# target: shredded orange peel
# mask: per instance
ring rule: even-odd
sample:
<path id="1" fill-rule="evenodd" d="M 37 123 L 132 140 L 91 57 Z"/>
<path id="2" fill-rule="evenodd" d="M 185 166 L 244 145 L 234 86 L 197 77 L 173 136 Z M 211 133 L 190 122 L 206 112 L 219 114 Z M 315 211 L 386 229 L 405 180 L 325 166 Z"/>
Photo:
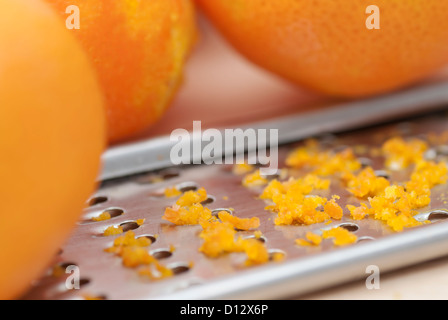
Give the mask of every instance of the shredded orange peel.
<path id="1" fill-rule="evenodd" d="M 260 170 L 256 170 L 255 172 L 247 174 L 247 175 L 243 178 L 242 185 L 246 187 L 258 187 L 266 185 L 268 182 L 268 180 L 264 177 L 261 175 Z"/>
<path id="2" fill-rule="evenodd" d="M 222 211 L 218 213 L 218 218 L 223 222 L 227 222 L 231 224 L 234 228 L 238 230 L 242 230 L 246 231 L 251 229 L 255 229 L 259 228 L 260 224 L 260 220 L 258 217 L 246 218 L 239 218 L 225 211 Z"/>
<path id="3" fill-rule="evenodd" d="M 353 219 L 360 220 L 368 216 L 372 216 L 373 218 L 385 221 L 394 231 L 401 231 L 405 228 L 422 225 L 413 216 L 418 213 L 416 209 L 422 208 L 430 204 L 431 189 L 437 185 L 446 183 L 448 175 L 448 168 L 444 162 L 436 163 L 432 161 L 426 161 L 422 159 L 417 159 L 410 180 L 403 185 L 405 186 L 393 185 L 387 186 L 382 192 L 378 192 L 378 194 L 368 198 L 370 208 L 364 203 L 357 207 L 352 205 L 347 205 Z"/>
<path id="4" fill-rule="evenodd" d="M 310 173 L 303 178 L 296 179 L 292 178 L 286 181 L 273 180 L 269 182 L 262 192 L 260 198 L 268 202 L 267 210 L 277 213 L 275 220 L 275 225 L 307 225 L 331 221 L 330 219 L 340 220 L 343 215 L 343 209 L 337 204 L 338 196 L 334 194 L 331 200 L 315 195 L 310 194 L 315 190 L 328 190 L 330 186 L 330 180 L 325 180 L 320 177 L 334 176 L 339 179 L 350 193 L 361 201 L 358 206 L 352 205 L 346 206 L 353 220 L 361 220 L 368 216 L 385 222 L 393 230 L 398 232 L 406 228 L 414 227 L 422 224 L 413 217 L 418 213 L 416 209 L 422 208 L 430 204 L 431 189 L 437 185 L 446 183 L 448 178 L 448 166 L 443 162 L 438 163 L 424 159 L 424 154 L 429 148 L 426 142 L 418 139 L 411 139 L 405 140 L 400 137 L 394 137 L 384 142 L 378 155 L 384 156 L 386 168 L 393 170 L 403 169 L 412 166 L 414 167 L 409 181 L 398 184 L 393 184 L 384 177 L 377 176 L 372 167 L 363 167 L 351 149 L 347 148 L 340 152 L 323 151 L 316 140 L 307 140 L 304 146 L 293 150 L 286 159 L 286 165 L 296 169 L 303 169 Z M 346 245 L 356 242 L 356 236 L 341 227 L 324 231 L 322 238 L 334 237 L 335 245 Z M 296 243 L 303 246 L 319 245 L 322 239 L 317 235 L 308 232 L 306 239 L 297 239 Z M 243 185 L 250 186 L 250 181 L 257 181 L 256 185 L 261 185 L 256 172 L 245 177 Z"/>
<path id="5" fill-rule="evenodd" d="M 323 240 L 321 236 L 316 234 L 312 232 L 307 232 L 305 237 L 307 238 L 305 239 L 296 239 L 296 244 L 300 246 L 318 246 L 322 243 L 322 239 Z"/>
<path id="6" fill-rule="evenodd" d="M 204 240 L 199 250 L 199 251 L 211 258 L 216 258 L 225 254 L 235 252 L 244 252 L 248 258 L 245 263 L 247 266 L 265 263 L 269 261 L 269 254 L 267 248 L 262 242 L 256 239 L 244 239 L 241 237 L 236 238 L 236 231 L 233 224 L 228 222 L 214 221 L 208 221 L 201 224 L 203 229 L 199 236 Z"/>
<path id="7" fill-rule="evenodd" d="M 93 221 L 98 222 L 109 220 L 111 219 L 111 216 L 109 212 L 105 211 L 106 212 L 102 212 L 99 216 L 95 217 L 92 218 Z"/>
<path id="8" fill-rule="evenodd" d="M 289 154 L 286 163 L 289 167 L 308 170 L 308 174 L 303 177 L 282 181 L 275 179 L 270 182 L 251 166 L 236 166 L 233 172 L 237 174 L 246 174 L 242 181 L 243 187 L 265 187 L 259 197 L 269 203 L 266 209 L 276 213 L 275 225 L 309 225 L 319 223 L 329 223 L 333 220 L 342 220 L 343 210 L 338 203 L 340 196 L 334 195 L 329 199 L 311 193 L 316 190 L 330 190 L 330 180 L 322 177 L 335 176 L 352 195 L 360 200 L 359 205 L 346 205 L 347 209 L 354 220 L 360 220 L 369 217 L 383 221 L 395 231 L 401 231 L 406 228 L 423 224 L 414 218 L 417 209 L 427 206 L 430 202 L 431 187 L 447 182 L 448 170 L 445 164 L 424 160 L 424 153 L 428 148 L 425 143 L 417 139 L 406 141 L 401 138 L 392 138 L 384 143 L 381 150 L 386 166 L 392 170 L 414 166 L 410 180 L 399 185 L 393 184 L 386 178 L 376 176 L 375 171 L 370 167 L 363 168 L 351 149 L 347 148 L 340 152 L 323 151 L 315 140 L 308 140 L 304 147 L 300 147 Z M 219 212 L 215 218 L 209 209 L 200 204 L 207 198 L 207 192 L 202 188 L 197 191 L 189 191 L 180 196 L 174 205 L 166 209 L 163 219 L 178 225 L 199 224 L 202 228 L 200 235 L 202 242 L 199 251 L 213 259 L 232 252 L 243 252 L 247 255 L 246 265 L 251 265 L 265 263 L 272 259 L 265 245 L 259 240 L 262 232 L 256 231 L 255 238 L 247 239 L 237 237 L 236 230 L 246 230 L 257 229 L 260 224 L 259 218 L 241 219 L 225 211 Z M 308 231 L 304 239 L 297 239 L 296 244 L 304 246 L 318 246 L 326 239 L 332 239 L 335 246 L 346 246 L 357 242 L 356 235 L 341 227 L 322 230 L 322 236 Z"/>
<path id="9" fill-rule="evenodd" d="M 178 205 L 174 205 L 171 207 L 166 208 L 165 213 L 162 219 L 166 220 L 176 225 L 195 225 L 200 224 L 201 221 L 206 221 L 212 218 L 212 214 L 211 210 L 205 207 L 198 203 L 199 204 L 194 204 L 188 207 L 181 207 Z"/>
<path id="10" fill-rule="evenodd" d="M 382 152 L 385 157 L 385 164 L 387 168 L 394 170 L 404 169 L 410 166 L 410 165 L 423 158 L 425 152 L 428 148 L 428 144 L 420 139 L 410 139 L 406 141 L 401 137 L 395 137 L 388 140 L 383 144 L 382 148 Z"/>
<path id="11" fill-rule="evenodd" d="M 201 204 L 207 197 L 206 189 L 202 188 L 197 191 L 190 191 L 183 194 L 176 202 L 173 206 L 166 208 L 163 219 L 180 226 L 183 225 L 200 225 L 203 229 L 199 236 L 204 240 L 198 251 L 211 258 L 215 258 L 227 253 L 238 252 L 243 252 L 247 255 L 246 266 L 265 263 L 269 260 L 268 250 L 262 242 L 257 239 L 244 239 L 240 237 L 236 238 L 236 234 L 237 230 L 246 230 L 257 229 L 260 225 L 260 220 L 258 217 L 246 218 L 239 218 L 226 211 L 222 211 L 218 212 L 217 217 L 213 216 L 211 210 Z M 147 269 L 143 274 L 148 275 L 149 271 Z M 262 233 L 254 233 L 260 237 Z"/>
<path id="12" fill-rule="evenodd" d="M 273 203 L 265 208 L 278 214 L 275 220 L 275 225 L 307 224 L 307 225 L 325 221 L 331 218 L 338 219 L 342 218 L 343 209 L 335 202 L 339 197 L 335 196 L 329 201 L 325 198 L 316 195 L 312 196 L 308 195 L 314 190 L 327 190 L 330 186 L 330 180 L 320 178 L 313 174 L 309 174 L 302 178 L 295 179 L 291 177 L 288 181 L 281 182 L 275 179 L 270 182 L 260 195 L 260 198 Z"/>
<path id="13" fill-rule="evenodd" d="M 120 256 L 124 248 L 129 247 L 148 247 L 153 243 L 150 239 L 146 237 L 142 237 L 136 238 L 135 233 L 132 231 L 128 231 L 127 233 L 122 236 L 116 238 L 113 243 L 113 246 L 106 249 L 105 248 L 105 252 L 114 253 Z"/>
<path id="14" fill-rule="evenodd" d="M 414 193 L 407 193 L 402 186 L 393 185 L 386 188 L 383 195 L 373 197 L 369 199 L 370 208 L 364 203 L 357 207 L 352 205 L 347 205 L 353 219 L 358 220 L 364 219 L 367 216 L 371 216 L 375 219 L 384 221 L 388 225 L 395 231 L 401 231 L 405 228 L 413 227 L 423 224 L 413 217 L 417 213 L 415 209 L 423 207 L 429 204 L 430 199 L 427 195 L 419 196 Z"/>
<path id="15" fill-rule="evenodd" d="M 333 244 L 336 246 L 346 246 L 357 242 L 357 236 L 348 230 L 341 227 L 337 227 L 327 230 L 322 230 L 322 238 L 325 239 L 333 239 Z"/>
<path id="16" fill-rule="evenodd" d="M 121 258 L 123 266 L 127 268 L 135 268 L 143 266 L 145 268 L 138 270 L 138 274 L 146 277 L 152 280 L 160 279 L 172 276 L 173 274 L 172 270 L 160 264 L 158 260 L 149 253 L 147 249 L 152 243 L 150 239 L 146 237 L 137 237 L 133 231 L 129 231 L 125 234 L 115 239 L 112 247 L 106 248 L 104 252 L 112 253 Z"/>
<path id="17" fill-rule="evenodd" d="M 199 222 L 208 220 L 212 218 L 212 214 L 211 210 L 203 206 L 201 203 L 207 199 L 207 191 L 203 188 L 201 188 L 197 191 L 188 191 L 183 194 L 176 202 L 173 206 L 165 208 L 164 216 L 161 218 L 172 223 L 176 225 L 196 225 L 201 223 Z"/>
<path id="18" fill-rule="evenodd" d="M 335 196 L 330 200 L 316 195 L 310 196 L 309 194 L 315 189 L 328 189 L 330 184 L 329 180 L 323 180 L 314 175 L 308 175 L 303 179 L 291 179 L 285 182 L 281 182 L 274 180 L 265 188 L 260 197 L 262 199 L 271 201 L 273 204 L 265 208 L 278 214 L 275 220 L 275 225 L 282 225 L 303 224 L 308 225 L 326 221 L 332 218 L 338 220 L 342 218 L 343 210 L 336 202 L 339 197 Z"/>
<path id="19" fill-rule="evenodd" d="M 138 272 L 139 276 L 144 277 L 150 280 L 154 281 L 172 277 L 174 275 L 174 271 L 159 263 L 153 263 L 152 265 L 141 268 Z"/>
<path id="20" fill-rule="evenodd" d="M 312 232 L 306 232 L 306 239 L 296 239 L 296 243 L 297 245 L 306 247 L 311 246 L 319 246 L 324 239 L 332 239 L 335 246 L 345 246 L 350 245 L 357 242 L 357 236 L 348 230 L 341 227 L 333 227 L 335 228 L 326 229 L 322 230 L 322 235 L 319 235 Z"/>
<path id="21" fill-rule="evenodd" d="M 176 188 L 178 187 L 172 186 L 174 187 L 169 187 L 164 190 L 164 195 L 166 198 L 170 198 L 175 197 L 182 195 L 182 193 L 181 191 Z"/>
<path id="22" fill-rule="evenodd" d="M 119 226 L 110 226 L 103 232 L 104 236 L 112 236 L 121 234 L 125 231 L 123 231 L 123 227 Z"/>
<path id="23" fill-rule="evenodd" d="M 305 142 L 305 146 L 297 148 L 289 154 L 286 160 L 286 165 L 293 168 L 301 169 L 303 168 L 312 170 L 312 173 L 321 176 L 326 176 L 356 171 L 361 168 L 361 164 L 355 156 L 352 149 L 347 148 L 340 152 L 324 151 L 320 150 L 319 143 L 315 140 L 311 139 Z"/>
<path id="24" fill-rule="evenodd" d="M 183 194 L 176 202 L 176 206 L 177 205 L 181 207 L 186 207 L 203 202 L 207 199 L 207 193 L 205 189 L 201 188 L 196 191 L 188 191 Z"/>
<path id="25" fill-rule="evenodd" d="M 352 173 L 347 173 L 344 177 L 345 183 L 347 187 L 349 192 L 353 194 L 356 197 L 362 199 L 366 199 L 373 196 L 379 195 L 383 193 L 386 187 L 390 186 L 390 182 L 386 178 L 382 177 L 377 177 L 374 171 L 371 167 L 367 167 L 360 172 L 356 175 Z"/>
<path id="26" fill-rule="evenodd" d="M 245 163 L 241 163 L 243 164 L 235 164 L 232 168 L 232 172 L 237 175 L 242 175 L 247 174 L 255 170 L 255 168 L 253 165 Z"/>

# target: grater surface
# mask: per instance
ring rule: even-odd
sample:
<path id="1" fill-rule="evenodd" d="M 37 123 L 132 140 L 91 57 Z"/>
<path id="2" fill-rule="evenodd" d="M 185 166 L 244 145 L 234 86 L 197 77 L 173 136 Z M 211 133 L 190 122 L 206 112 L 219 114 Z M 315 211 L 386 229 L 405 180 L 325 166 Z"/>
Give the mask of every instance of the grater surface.
<path id="1" fill-rule="evenodd" d="M 88 295 L 109 299 L 239 299 L 288 298 L 340 283 L 356 279 L 365 275 L 365 267 L 373 263 L 386 271 L 448 254 L 448 223 L 443 221 L 448 215 L 446 202 L 448 193 L 446 185 L 439 185 L 432 190 L 430 206 L 421 209 L 418 220 L 432 220 L 430 224 L 395 233 L 381 221 L 370 219 L 355 221 L 351 219 L 345 204 L 355 204 L 354 200 L 336 179 L 329 190 L 315 193 L 329 198 L 335 193 L 341 196 L 339 203 L 344 210 L 344 218 L 328 225 L 324 223 L 307 226 L 274 226 L 274 214 L 265 210 L 266 203 L 257 198 L 261 189 L 246 188 L 241 185 L 242 177 L 233 173 L 230 166 L 218 165 L 199 165 L 164 169 L 103 182 L 101 187 L 93 197 L 74 233 L 54 261 L 54 265 L 66 266 L 75 265 L 79 267 L 82 285 L 80 290 L 67 290 L 65 283 L 67 276 L 55 277 L 49 273 L 36 282 L 32 290 L 26 295 L 25 299 L 79 299 Z M 269 251 L 285 255 L 283 262 L 273 262 L 260 266 L 244 267 L 244 254 L 234 253 L 215 259 L 207 258 L 198 251 L 202 241 L 198 236 L 201 226 L 175 226 L 162 219 L 164 209 L 173 204 L 175 200 L 164 197 L 163 190 L 173 186 L 186 189 L 204 187 L 210 196 L 207 207 L 213 210 L 232 208 L 238 217 L 245 218 L 256 216 L 261 220 L 260 230 Z M 415 137 L 426 140 L 431 133 L 440 134 L 448 130 L 447 116 L 444 112 L 404 122 L 393 123 L 339 134 L 326 134 L 316 138 L 329 149 L 335 150 L 352 147 L 356 155 L 377 170 L 384 170 L 382 156 L 372 156 L 370 151 L 381 146 L 384 141 L 392 136 Z M 157 281 L 144 280 L 132 269 L 123 268 L 120 259 L 112 254 L 105 253 L 104 249 L 111 246 L 115 237 L 106 237 L 101 234 L 107 227 L 121 225 L 133 229 L 137 219 L 145 219 L 145 223 L 134 230 L 137 236 L 148 236 L 155 240 L 148 250 L 176 274 L 172 277 Z M 305 237 L 307 231 L 319 232 L 323 229 L 341 225 L 356 233 L 359 242 L 347 248 L 335 248 L 330 240 L 317 247 L 298 247 L 293 240 Z M 448 158 L 448 141 L 433 146 L 426 156 L 445 162 Z M 280 167 L 284 166 L 285 156 L 302 141 L 279 147 Z M 112 220 L 94 222 L 90 219 L 106 210 L 112 214 Z M 409 171 L 388 172 L 391 181 L 400 181 Z M 253 237 L 253 231 L 239 231 L 238 236 Z M 292 175 L 301 175 L 300 171 L 292 171 Z"/>

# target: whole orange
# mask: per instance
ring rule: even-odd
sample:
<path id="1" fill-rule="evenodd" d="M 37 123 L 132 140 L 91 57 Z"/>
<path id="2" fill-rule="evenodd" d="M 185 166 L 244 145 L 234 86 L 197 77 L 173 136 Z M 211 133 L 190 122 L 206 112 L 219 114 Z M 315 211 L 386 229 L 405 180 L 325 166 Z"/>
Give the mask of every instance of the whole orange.
<path id="1" fill-rule="evenodd" d="M 243 54 L 253 62 L 293 82 L 329 95 L 348 97 L 357 97 L 381 93 L 400 88 L 423 78 L 448 62 L 448 1 L 410 0 L 283 0 L 268 1 L 262 0 L 197 0 L 204 12 L 231 43 Z M 370 5 L 376 5 L 375 11 L 371 11 Z M 380 29 L 371 29 L 372 23 Z"/>
<path id="2" fill-rule="evenodd" d="M 181 82 L 183 66 L 196 38 L 196 30 L 194 8 L 190 0 L 57 0 L 45 0 L 56 9 L 64 20 L 68 20 L 69 24 L 77 20 L 79 29 L 74 28 L 72 31 L 81 42 L 91 60 L 95 65 L 106 100 L 107 108 L 108 136 L 111 143 L 118 142 L 134 136 L 158 120 L 170 104 Z M 70 6 L 76 6 L 75 10 L 66 9 Z"/>
<path id="3" fill-rule="evenodd" d="M 1 255 L 0 272 L 0 299 L 16 298 L 30 286 L 31 282 L 41 275 L 68 236 L 80 215 L 87 199 L 94 190 L 100 165 L 100 157 L 106 143 L 105 115 L 102 94 L 93 68 L 78 42 L 66 29 L 55 12 L 40 0 L 0 0 L 0 94 L 0 248 Z"/>

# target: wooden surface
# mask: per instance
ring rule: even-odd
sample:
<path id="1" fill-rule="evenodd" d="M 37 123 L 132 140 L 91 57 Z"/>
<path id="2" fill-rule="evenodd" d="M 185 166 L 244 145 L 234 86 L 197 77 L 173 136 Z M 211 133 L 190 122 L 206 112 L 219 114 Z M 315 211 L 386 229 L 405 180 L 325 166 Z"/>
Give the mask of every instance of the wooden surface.
<path id="1" fill-rule="evenodd" d="M 300 297 L 297 299 L 316 300 L 444 300 L 448 299 L 448 257 L 446 257 L 389 273 L 381 274 L 379 282 L 380 288 L 376 290 L 368 290 L 366 286 L 366 279 L 362 279 L 358 281 L 333 288 L 320 291 Z"/>
<path id="2" fill-rule="evenodd" d="M 314 109 L 332 102 L 332 99 L 299 88 L 271 75 L 249 63 L 230 47 L 201 18 L 201 39 L 188 64 L 183 86 L 172 106 L 159 123 L 137 138 L 141 140 L 166 134 L 177 128 L 191 129 L 193 120 L 202 120 L 203 128 L 231 126 Z M 365 279 L 349 284 L 303 296 L 301 299 L 448 299 L 448 257 L 380 276 L 380 290 L 367 290 L 365 284 Z M 446 79 L 448 72 L 444 71 L 433 77 L 430 81 Z"/>

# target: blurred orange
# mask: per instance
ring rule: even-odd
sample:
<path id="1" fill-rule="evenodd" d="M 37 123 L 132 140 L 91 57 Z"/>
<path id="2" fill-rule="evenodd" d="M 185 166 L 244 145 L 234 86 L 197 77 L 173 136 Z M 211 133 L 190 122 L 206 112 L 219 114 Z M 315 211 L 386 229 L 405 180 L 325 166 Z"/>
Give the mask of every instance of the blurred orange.
<path id="1" fill-rule="evenodd" d="M 293 82 L 329 95 L 348 97 L 357 97 L 381 93 L 400 88 L 423 78 L 448 62 L 448 20 L 446 16 L 448 9 L 448 1 L 356 0 L 278 0 L 274 1 L 256 0 L 196 0 L 205 13 L 229 41 L 243 54 L 255 63 Z M 381 29 L 369 29 L 373 16 Z M 371 5 L 377 5 L 378 11 L 365 10 Z"/>
<path id="2" fill-rule="evenodd" d="M 94 70 L 80 45 L 61 23 L 59 17 L 45 4 L 38 0 L 0 0 L 0 118 L 0 152 L 2 156 L 0 168 L 0 250 L 1 254 L 0 273 L 0 299 L 16 298 L 28 288 L 33 280 L 40 276 L 61 246 L 77 221 L 88 197 L 94 190 L 100 164 L 100 156 L 104 148 L 106 139 L 103 100 Z"/>
<path id="3" fill-rule="evenodd" d="M 196 29 L 193 3 L 188 0 L 156 0 L 146 1 L 132 0 L 122 1 L 100 0 L 45 0 L 58 11 L 63 18 L 72 21 L 72 16 L 66 12 L 69 5 L 76 5 L 79 9 L 80 27 L 72 31 L 82 43 L 91 60 L 95 64 L 106 99 L 107 107 L 108 136 L 110 142 L 117 142 L 134 136 L 158 120 L 169 105 L 181 82 L 183 66 L 196 39 Z"/>

